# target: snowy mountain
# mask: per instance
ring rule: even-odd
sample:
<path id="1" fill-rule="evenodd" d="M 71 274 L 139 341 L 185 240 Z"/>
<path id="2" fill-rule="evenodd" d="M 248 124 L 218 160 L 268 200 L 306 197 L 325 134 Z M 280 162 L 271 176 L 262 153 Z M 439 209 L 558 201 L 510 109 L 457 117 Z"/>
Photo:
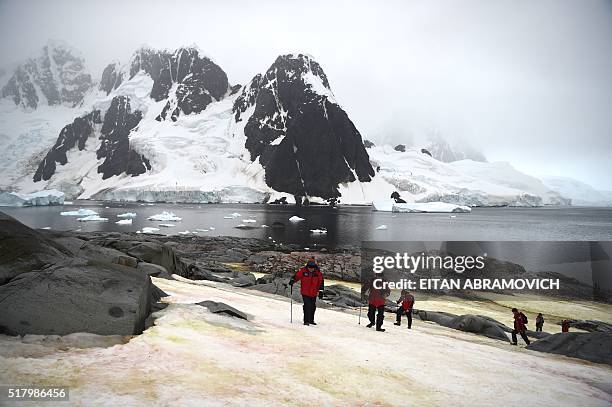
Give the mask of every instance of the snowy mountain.
<path id="1" fill-rule="evenodd" d="M 367 204 L 387 198 L 396 190 L 408 202 L 440 201 L 463 205 L 489 206 L 494 205 L 533 206 L 545 204 L 564 204 L 568 201 L 536 179 L 518 171 L 506 163 L 491 163 L 458 159 L 466 156 L 465 149 L 430 145 L 434 158 L 418 149 L 396 151 L 390 146 L 365 147 L 360 133 L 335 98 L 323 69 L 312 57 L 304 54 L 280 55 L 265 72 L 257 75 L 245 86 L 231 85 L 223 69 L 196 47 L 186 47 L 171 51 L 142 47 L 127 61 L 110 63 L 104 70 L 99 82 L 70 103 L 62 102 L 51 106 L 37 102 L 36 109 L 19 93 L 19 105 L 9 97 L 0 100 L 0 189 L 27 193 L 54 188 L 66 193 L 66 198 L 184 202 L 267 202 L 283 197 L 289 202 L 305 199 L 309 201 Z M 55 55 L 60 48 L 46 46 L 45 55 Z"/>
<path id="2" fill-rule="evenodd" d="M 612 196 L 609 192 L 596 190 L 591 186 L 585 183 L 568 177 L 550 176 L 543 176 L 540 177 L 545 185 L 552 190 L 557 192 L 571 200 L 572 205 L 597 206 L 612 206 Z"/>
<path id="3" fill-rule="evenodd" d="M 55 41 L 49 41 L 43 48 L 40 55 L 28 59 L 23 63 L 17 66 L 8 80 L 1 89 L 2 98 L 9 98 L 17 105 L 27 109 L 35 109 L 41 105 L 56 106 L 54 105 L 78 106 L 82 101 L 87 91 L 93 86 L 90 74 L 86 71 L 83 60 L 79 53 L 69 46 L 61 42 Z"/>
<path id="4" fill-rule="evenodd" d="M 379 184 L 380 191 L 377 195 L 388 197 L 394 190 L 398 191 L 403 199 L 409 202 L 432 202 L 437 201 L 470 206 L 537 206 L 549 204 L 568 204 L 568 200 L 544 186 L 542 182 L 517 170 L 507 163 L 501 162 L 490 163 L 465 160 L 448 163 L 444 163 L 417 149 L 409 149 L 404 152 L 398 152 L 390 146 L 381 146 L 368 149 L 373 165 L 378 168 L 377 183 L 383 182 L 386 186 Z"/>
<path id="5" fill-rule="evenodd" d="M 317 62 L 310 55 L 281 55 L 263 75 L 256 75 L 237 98 L 233 108 L 235 122 L 246 138 L 246 147 L 253 161 L 257 160 L 264 167 L 266 184 L 275 190 L 300 197 L 314 196 L 329 199 L 340 198 L 338 183 L 367 182 L 375 176 L 360 134 L 345 112 L 337 103 L 329 85 L 327 77 Z"/>
<path id="6" fill-rule="evenodd" d="M 446 163 L 463 160 L 470 160 L 483 162 L 487 161 L 484 155 L 466 143 L 457 142 L 451 143 L 446 140 L 438 133 L 429 134 L 428 140 L 425 144 L 425 149 L 431 153 L 432 157 Z"/>

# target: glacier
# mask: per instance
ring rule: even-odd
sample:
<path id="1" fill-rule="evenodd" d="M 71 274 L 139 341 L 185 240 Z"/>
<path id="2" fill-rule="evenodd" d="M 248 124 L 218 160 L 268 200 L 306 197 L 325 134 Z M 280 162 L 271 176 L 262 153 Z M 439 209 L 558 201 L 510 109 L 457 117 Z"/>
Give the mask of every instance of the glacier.
<path id="1" fill-rule="evenodd" d="M 0 192 L 0 206 L 40 206 L 59 205 L 63 205 L 65 193 L 53 189 L 51 190 L 46 190 L 30 193 L 4 192 Z"/>

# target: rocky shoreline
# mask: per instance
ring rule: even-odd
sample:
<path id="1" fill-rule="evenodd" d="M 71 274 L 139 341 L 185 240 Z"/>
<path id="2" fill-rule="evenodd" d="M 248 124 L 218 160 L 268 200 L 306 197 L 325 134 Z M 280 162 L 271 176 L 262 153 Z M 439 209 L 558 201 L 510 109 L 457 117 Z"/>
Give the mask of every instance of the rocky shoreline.
<path id="1" fill-rule="evenodd" d="M 151 277 L 173 280 L 173 275 L 192 280 L 205 280 L 291 298 L 300 303 L 299 283 L 291 289 L 287 282 L 298 265 L 303 263 L 313 254 L 288 245 L 280 250 L 274 243 L 254 238 L 186 236 L 164 236 L 111 232 L 66 232 L 31 229 L 0 211 L 0 305 L 4 311 L 0 315 L 0 335 L 66 335 L 83 332 L 101 335 L 138 335 L 155 323 L 153 313 L 168 305 L 161 301 L 166 294 L 152 283 Z M 529 349 L 564 354 L 600 363 L 612 364 L 612 335 L 607 324 L 599 321 L 575 321 L 577 326 L 588 327 L 590 332 L 557 339 L 557 335 L 529 331 L 528 335 L 535 339 L 554 337 Z M 450 328 L 507 342 L 511 328 L 496 320 L 480 315 L 459 315 L 415 309 L 416 318 Z M 317 261 L 325 271 L 327 279 L 351 282 L 360 282 L 360 255 L 358 248 L 316 252 Z M 320 306 L 346 309 L 350 312 L 363 305 L 358 292 L 340 284 L 326 285 Z M 226 304 L 205 301 L 201 305 L 234 317 L 246 318 L 245 313 Z M 393 312 L 398 305 L 387 300 L 387 312 Z M 573 342 L 583 344 L 584 351 L 577 352 Z"/>

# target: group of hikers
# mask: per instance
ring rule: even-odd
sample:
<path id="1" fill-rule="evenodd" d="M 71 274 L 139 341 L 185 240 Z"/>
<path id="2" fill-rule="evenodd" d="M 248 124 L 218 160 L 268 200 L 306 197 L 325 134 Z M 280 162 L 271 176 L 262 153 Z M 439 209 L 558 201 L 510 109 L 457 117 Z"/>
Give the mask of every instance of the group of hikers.
<path id="1" fill-rule="evenodd" d="M 292 288 L 297 281 L 301 282 L 300 292 L 303 300 L 303 325 L 317 325 L 314 320 L 317 297 L 322 300 L 324 287 L 324 277 L 314 257 L 311 257 L 304 266 L 297 271 L 290 279 L 289 284 Z M 376 287 L 373 278 L 362 285 L 361 294 L 362 301 L 368 301 L 368 310 L 367 315 L 369 322 L 367 328 L 376 327 L 376 331 L 385 332 L 383 325 L 386 301 L 391 291 L 387 288 L 381 289 Z M 406 315 L 409 330 L 412 326 L 412 317 L 415 300 L 414 296 L 406 290 L 402 290 L 399 298 L 396 302 L 399 306 L 396 312 L 396 321 L 394 325 L 401 326 L 402 316 Z M 512 333 L 512 344 L 517 346 L 517 334 L 521 336 L 527 345 L 531 344 L 526 334 L 528 321 L 527 316 L 516 308 L 512 308 L 514 323 Z M 538 313 L 535 323 L 537 332 L 542 332 L 544 321 L 543 313 Z M 569 321 L 565 320 L 562 323 L 562 332 L 569 332 Z"/>

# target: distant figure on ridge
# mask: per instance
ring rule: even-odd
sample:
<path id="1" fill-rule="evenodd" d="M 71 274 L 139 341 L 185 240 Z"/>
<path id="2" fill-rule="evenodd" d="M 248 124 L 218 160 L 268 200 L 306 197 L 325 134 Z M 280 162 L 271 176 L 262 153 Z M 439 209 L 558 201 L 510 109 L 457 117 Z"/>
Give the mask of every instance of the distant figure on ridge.
<path id="1" fill-rule="evenodd" d="M 542 314 L 543 313 L 539 313 L 536 318 L 536 332 L 542 332 L 543 327 L 544 323 L 544 318 Z"/>
<path id="2" fill-rule="evenodd" d="M 569 320 L 563 320 L 561 325 L 562 327 L 562 332 L 565 333 L 569 332 L 570 324 Z"/>

